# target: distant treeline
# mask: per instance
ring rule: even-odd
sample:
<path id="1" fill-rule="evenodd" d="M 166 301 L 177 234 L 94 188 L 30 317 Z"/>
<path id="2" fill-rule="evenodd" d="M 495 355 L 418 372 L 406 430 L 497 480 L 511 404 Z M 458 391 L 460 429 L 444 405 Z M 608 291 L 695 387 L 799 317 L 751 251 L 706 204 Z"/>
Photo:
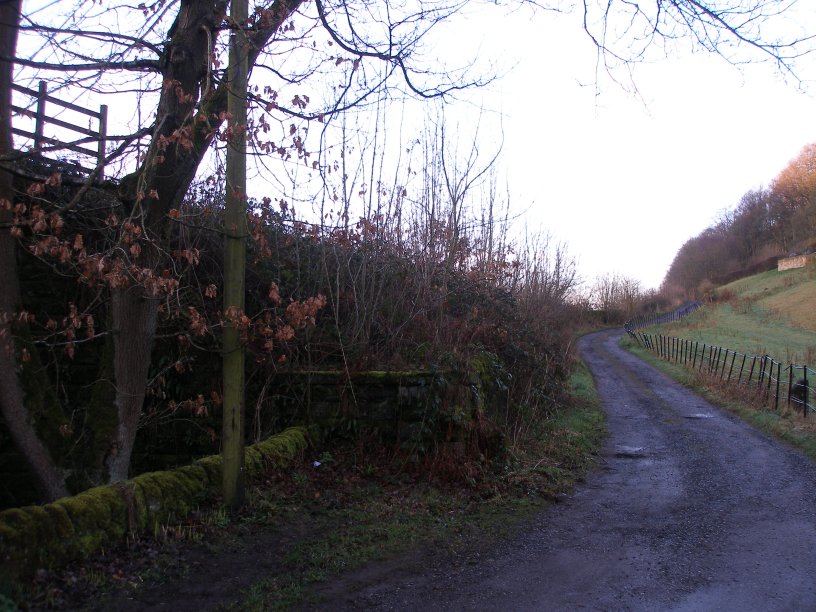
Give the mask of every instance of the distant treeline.
<path id="1" fill-rule="evenodd" d="M 816 246 L 816 143 L 807 145 L 779 174 L 767 188 L 763 187 L 745 193 L 735 208 L 723 212 L 715 223 L 687 241 L 677 253 L 663 281 L 662 289 L 664 293 L 695 297 L 701 296 L 712 286 L 726 283 L 741 277 L 772 269 L 778 257 L 795 253 L 812 252 Z"/>

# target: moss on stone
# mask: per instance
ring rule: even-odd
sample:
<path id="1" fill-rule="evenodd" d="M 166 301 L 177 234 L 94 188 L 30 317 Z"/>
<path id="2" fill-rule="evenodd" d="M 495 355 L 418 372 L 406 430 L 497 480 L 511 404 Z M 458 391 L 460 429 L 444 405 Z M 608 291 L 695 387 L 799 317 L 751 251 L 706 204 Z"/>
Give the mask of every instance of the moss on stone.
<path id="1" fill-rule="evenodd" d="M 0 511 L 0 584 L 10 584 L 19 576 L 29 573 L 38 567 L 56 567 L 94 552 L 101 546 L 117 540 L 132 530 L 154 529 L 174 518 L 180 518 L 220 488 L 221 457 L 211 456 L 200 460 L 189 466 L 170 471 L 145 473 L 126 482 L 98 487 L 44 506 L 32 506 Z M 247 449 L 247 463 L 252 465 L 253 472 L 260 472 L 267 464 L 290 461 L 308 445 L 305 428 L 291 428 Z"/>
<path id="2" fill-rule="evenodd" d="M 210 456 L 197 460 L 192 465 L 203 468 L 207 474 L 208 480 L 212 485 L 220 486 L 222 468 L 220 456 Z"/>

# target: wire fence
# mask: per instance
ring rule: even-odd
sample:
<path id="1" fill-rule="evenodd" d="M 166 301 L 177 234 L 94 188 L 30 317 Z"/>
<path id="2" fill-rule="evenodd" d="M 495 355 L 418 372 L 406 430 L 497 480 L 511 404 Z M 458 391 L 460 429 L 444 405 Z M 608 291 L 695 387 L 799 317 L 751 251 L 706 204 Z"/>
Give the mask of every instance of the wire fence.
<path id="1" fill-rule="evenodd" d="M 650 326 L 679 320 L 699 308 L 700 302 L 686 304 L 673 312 L 655 316 L 638 317 L 627 322 L 624 327 L 628 334 L 642 346 L 669 362 L 676 363 L 704 373 L 728 384 L 752 387 L 760 394 L 763 402 L 772 404 L 774 410 L 778 410 L 781 403 L 786 404 L 789 409 L 801 410 L 804 417 L 816 409 L 811 402 L 812 396 L 810 382 L 816 378 L 816 371 L 807 366 L 790 363 L 785 365 L 768 355 L 756 355 L 741 353 L 732 349 L 661 334 L 641 333 L 639 329 Z"/>
<path id="2" fill-rule="evenodd" d="M 677 321 L 694 312 L 703 305 L 698 300 L 686 303 L 673 311 L 666 313 L 652 313 L 644 315 L 640 315 L 629 320 L 624 325 L 624 329 L 631 335 L 638 329 Z"/>

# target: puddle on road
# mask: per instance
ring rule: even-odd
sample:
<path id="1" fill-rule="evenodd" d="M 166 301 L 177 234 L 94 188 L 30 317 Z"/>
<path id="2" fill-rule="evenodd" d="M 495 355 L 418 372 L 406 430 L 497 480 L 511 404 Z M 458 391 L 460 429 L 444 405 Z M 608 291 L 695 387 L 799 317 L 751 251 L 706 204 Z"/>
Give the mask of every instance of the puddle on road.
<path id="1" fill-rule="evenodd" d="M 697 414 L 685 415 L 684 416 L 685 419 L 704 419 L 713 418 L 713 415 L 708 414 L 704 413 L 695 413 Z"/>
<path id="2" fill-rule="evenodd" d="M 615 458 L 645 458 L 648 456 L 645 447 L 621 446 L 617 446 L 613 455 Z"/>

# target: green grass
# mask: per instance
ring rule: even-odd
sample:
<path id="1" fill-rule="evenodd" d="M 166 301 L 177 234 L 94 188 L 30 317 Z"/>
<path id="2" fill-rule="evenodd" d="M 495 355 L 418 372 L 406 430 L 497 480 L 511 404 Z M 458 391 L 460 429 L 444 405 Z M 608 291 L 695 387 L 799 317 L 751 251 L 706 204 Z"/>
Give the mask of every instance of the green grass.
<path id="1" fill-rule="evenodd" d="M 569 382 L 571 391 L 558 406 L 548 405 L 543 415 L 534 410 L 522 411 L 527 420 L 510 448 L 490 461 L 482 457 L 452 457 L 439 468 L 422 468 L 402 462 L 388 451 L 354 444 L 337 445 L 319 455 L 322 464 L 317 470 L 308 454 L 291 466 L 271 470 L 248 490 L 248 506 L 235 516 L 216 506 L 202 508 L 179 524 L 168 524 L 156 532 L 68 569 L 64 574 L 46 575 L 20 592 L 20 601 L 48 603 L 62 601 L 78 608 L 90 598 L 114 597 L 125 591 L 155 588 L 172 602 L 174 583 L 201 570 L 200 554 L 205 554 L 211 564 L 218 567 L 221 556 L 239 553 L 269 563 L 269 551 L 255 545 L 274 546 L 269 572 L 238 594 L 216 592 L 212 604 L 220 609 L 261 610 L 296 608 L 310 603 L 317 586 L 376 560 L 388 558 L 426 560 L 427 551 L 447 553 L 457 562 L 469 558 L 517 532 L 535 512 L 564 495 L 592 467 L 605 432 L 603 417 L 591 375 L 580 363 Z"/>
<path id="2" fill-rule="evenodd" d="M 798 411 L 794 413 L 784 409 L 775 411 L 750 397 L 744 391 L 735 393 L 734 388 L 717 382 L 689 368 L 662 360 L 656 355 L 640 346 L 628 337 L 621 339 L 621 346 L 640 357 L 675 380 L 688 387 L 693 389 L 713 404 L 735 414 L 758 429 L 772 436 L 782 440 L 800 449 L 812 458 L 816 460 L 816 419 L 812 415 L 805 420 Z"/>
<path id="3" fill-rule="evenodd" d="M 708 304 L 680 322 L 643 329 L 643 333 L 658 333 L 731 349 L 745 354 L 760 355 L 767 354 L 784 363 L 806 364 L 812 368 L 816 363 L 816 277 L 813 266 L 801 269 L 782 272 L 771 271 L 736 281 L 716 290 L 717 300 Z"/>
<path id="4" fill-rule="evenodd" d="M 583 364 L 578 364 L 570 380 L 571 401 L 558 409 L 523 443 L 515 447 L 501 474 L 485 474 L 477 495 L 454 488 L 415 485 L 362 491 L 336 509 L 310 514 L 312 537 L 300 543 L 286 553 L 282 571 L 258 582 L 246 591 L 238 610 L 284 609 L 302 604 L 314 585 L 375 560 L 393 556 L 417 547 L 448 551 L 453 555 L 467 555 L 513 533 L 531 513 L 571 488 L 593 464 L 605 432 L 603 413 L 591 376 Z"/>
<path id="5" fill-rule="evenodd" d="M 716 290 L 714 300 L 680 322 L 648 328 L 640 331 L 653 334 L 657 333 L 730 349 L 750 355 L 768 355 L 783 363 L 806 364 L 813 369 L 816 361 L 816 266 L 782 272 L 771 271 L 735 281 Z M 711 401 L 736 414 L 762 431 L 791 443 L 816 459 L 816 417 L 803 418 L 801 414 L 789 410 L 785 404 L 775 411 L 764 405 L 746 388 L 727 384 L 680 365 L 667 362 L 639 346 L 629 338 L 624 338 L 622 345 L 681 383 L 693 388 Z"/>

